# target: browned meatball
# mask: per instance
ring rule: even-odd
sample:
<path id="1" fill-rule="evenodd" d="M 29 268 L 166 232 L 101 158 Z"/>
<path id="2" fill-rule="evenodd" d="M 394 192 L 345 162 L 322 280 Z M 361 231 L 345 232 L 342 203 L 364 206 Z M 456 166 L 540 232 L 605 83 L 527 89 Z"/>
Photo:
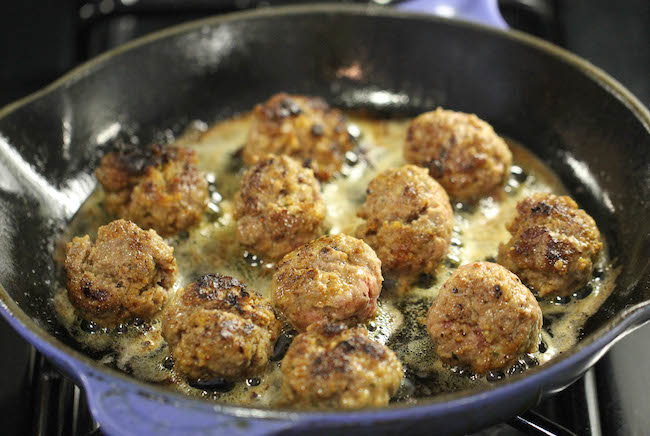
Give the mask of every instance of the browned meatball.
<path id="1" fill-rule="evenodd" d="M 133 223 L 123 220 L 116 220 L 107 225 L 99 227 L 96 242 L 91 244 L 89 236 L 76 237 L 66 245 L 65 269 L 67 273 L 67 286 L 69 299 L 81 316 L 105 326 L 113 326 L 137 317 L 144 319 L 149 319 L 160 310 L 166 301 L 168 291 L 177 279 L 177 265 L 173 255 L 173 248 L 166 244 L 154 230 L 144 231 Z"/>
<path id="2" fill-rule="evenodd" d="M 243 159 L 249 165 L 266 158 L 269 154 L 278 155 L 284 154 L 294 158 L 312 169 L 319 180 L 327 180 L 340 170 L 347 151 L 351 150 L 353 144 L 347 130 L 346 120 L 340 111 L 331 108 L 320 98 L 281 93 L 273 96 L 263 104 L 259 104 L 254 108 L 251 128 L 243 152 Z"/>
<path id="3" fill-rule="evenodd" d="M 339 323 L 331 324 L 319 323 L 310 325 L 306 332 L 297 336 L 289 348 L 281 364 L 283 376 L 283 392 L 287 403 L 297 407 L 358 408 L 373 406 L 384 406 L 397 391 L 404 375 L 401 364 L 393 352 L 385 346 L 368 338 L 366 329 L 358 327 L 347 329 L 345 324 Z"/>
<path id="4" fill-rule="evenodd" d="M 513 273 L 497 264 L 486 262 L 479 262 L 460 266 L 444 284 L 429 311 L 427 317 L 427 328 L 436 347 L 436 351 L 441 360 L 451 365 L 466 366 L 476 373 L 481 374 L 491 370 L 500 370 L 508 368 L 523 354 L 534 351 L 538 345 L 542 321 L 542 312 L 534 296 Z"/>
<path id="5" fill-rule="evenodd" d="M 331 236 L 324 236 L 301 247 L 286 255 L 278 265 L 273 277 L 272 290 L 273 305 L 284 314 L 295 328 L 303 331 L 310 324 L 320 321 L 343 321 L 351 323 L 367 320 L 375 314 L 383 280 L 381 273 L 381 263 L 372 249 L 361 240 L 342 234 Z"/>
<path id="6" fill-rule="evenodd" d="M 453 225 L 453 215 L 447 194 L 437 182 L 428 175 L 427 170 L 413 165 L 407 165 L 397 169 L 388 169 L 373 179 L 368 186 L 366 201 L 356 215 L 367 220 L 357 230 L 357 235 L 370 245 L 376 252 L 385 270 L 408 274 L 431 271 L 445 255 L 449 246 Z"/>
<path id="7" fill-rule="evenodd" d="M 321 234 L 326 208 L 320 192 L 320 187 L 311 169 L 303 168 L 294 160 L 286 156 L 274 156 L 258 162 L 245 172 L 241 182 L 241 187 L 235 198 L 234 205 L 234 216 L 237 221 L 237 231 L 240 242 L 256 254 L 273 259 L 279 258 L 296 248 L 316 238 Z"/>
<path id="8" fill-rule="evenodd" d="M 280 330 L 281 324 L 268 301 L 254 291 L 248 291 L 243 283 L 231 277 L 218 275 L 205 275 L 195 282 L 187 286 L 167 309 L 163 321 L 163 335 L 169 344 L 174 361 L 174 369 L 192 380 L 222 378 L 231 380 L 260 372 L 267 364 Z"/>
<path id="9" fill-rule="evenodd" d="M 517 215 L 507 227 L 512 236 L 508 242 L 499 246 L 498 262 L 518 275 L 524 283 L 535 290 L 540 296 L 551 295 L 567 296 L 576 291 L 587 283 L 592 275 L 593 263 L 603 246 L 598 229 L 593 219 L 570 198 L 566 196 L 557 196 L 550 194 L 536 194 L 521 201 L 517 206 Z"/>
<path id="10" fill-rule="evenodd" d="M 164 236 L 171 235 L 190 227 L 200 220 L 208 202 L 208 185 L 203 173 L 196 168 L 198 160 L 193 150 L 177 147 L 162 147 L 155 145 L 142 149 L 120 150 L 107 154 L 102 160 L 95 174 L 107 194 L 104 203 L 108 212 L 126 219 L 132 220 L 145 229 L 152 228 Z"/>
<path id="11" fill-rule="evenodd" d="M 506 181 L 512 160 L 511 152 L 505 142 L 496 134 L 491 126 L 474 115 L 437 108 L 435 111 L 424 113 L 413 120 L 408 129 L 404 155 L 406 161 L 427 168 L 432 176 L 442 185 L 451 197 L 461 200 L 474 200 L 490 193 Z"/>

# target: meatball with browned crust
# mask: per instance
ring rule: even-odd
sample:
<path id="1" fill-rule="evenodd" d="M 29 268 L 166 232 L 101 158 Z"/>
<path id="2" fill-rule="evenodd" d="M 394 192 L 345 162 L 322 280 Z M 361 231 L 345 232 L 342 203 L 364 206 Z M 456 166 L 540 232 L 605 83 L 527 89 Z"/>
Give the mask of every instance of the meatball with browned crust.
<path id="1" fill-rule="evenodd" d="M 424 113 L 414 119 L 409 126 L 404 151 L 405 161 L 427 168 L 432 176 L 441 184 L 452 198 L 472 201 L 491 193 L 506 181 L 512 160 L 512 155 L 506 143 L 496 134 L 491 126 L 474 115 L 437 108 L 435 111 Z"/>
<path id="2" fill-rule="evenodd" d="M 366 220 L 357 230 L 357 236 L 361 238 L 374 249 L 381 261 L 384 270 L 407 274 L 432 271 L 446 253 L 450 242 L 453 225 L 453 214 L 447 194 L 437 182 L 428 175 L 427 170 L 413 165 L 406 165 L 397 169 L 388 169 L 373 179 L 368 186 L 366 201 L 356 215 Z"/>
<path id="3" fill-rule="evenodd" d="M 222 378 L 232 380 L 261 372 L 267 364 L 282 325 L 269 302 L 256 292 L 247 290 L 245 285 L 236 279 L 226 276 L 216 274 L 202 276 L 198 281 L 188 285 L 165 311 L 162 332 L 170 347 L 175 370 L 192 380 Z"/>
<path id="4" fill-rule="evenodd" d="M 66 245 L 65 269 L 67 274 L 67 288 L 70 301 L 82 317 L 104 326 L 113 326 L 136 317 L 147 320 L 156 314 L 166 302 L 168 290 L 174 285 L 177 277 L 177 265 L 173 255 L 173 250 L 154 230 L 144 231 L 133 223 L 123 220 L 116 220 L 107 225 L 99 227 L 95 243 L 90 242 L 89 236 L 76 237 Z"/>
<path id="5" fill-rule="evenodd" d="M 542 323 L 542 312 L 534 296 L 513 273 L 497 264 L 486 262 L 479 262 L 460 266 L 442 286 L 427 315 L 427 327 L 436 348 L 436 353 L 442 361 L 451 365 L 468 367 L 477 374 L 482 374 L 488 371 L 506 369 L 517 361 L 523 354 L 535 351 L 538 345 Z"/>
<path id="6" fill-rule="evenodd" d="M 296 407 L 344 408 L 349 409 L 386 405 L 399 388 L 403 375 L 401 363 L 389 348 L 367 337 L 367 330 L 359 327 L 348 329 L 344 323 L 318 323 L 310 326 L 305 333 L 298 335 L 293 341 L 282 361 L 281 368 L 283 376 L 283 392 L 287 403 Z"/>
<path id="7" fill-rule="evenodd" d="M 281 93 L 273 96 L 265 103 L 256 105 L 253 111 L 252 123 L 243 152 L 243 160 L 250 165 L 268 157 L 268 155 L 287 155 L 297 160 L 306 166 L 312 168 L 317 178 L 322 181 L 329 179 L 340 170 L 345 158 L 345 153 L 352 149 L 353 144 L 347 130 L 346 120 L 340 111 L 329 107 L 321 98 Z"/>
<path id="8" fill-rule="evenodd" d="M 310 324 L 321 321 L 342 321 L 348 323 L 362 322 L 375 315 L 377 307 L 377 300 L 382 286 L 381 263 L 372 249 L 361 240 L 342 234 L 331 236 L 324 236 L 301 247 L 286 255 L 278 265 L 273 277 L 272 288 L 272 300 L 275 307 L 282 312 L 296 329 L 304 331 Z"/>
<path id="9" fill-rule="evenodd" d="M 316 238 L 321 234 L 326 211 L 325 205 L 320 192 L 320 187 L 311 169 L 302 167 L 294 160 L 286 156 L 275 156 L 258 162 L 246 171 L 243 176 L 240 189 L 234 200 L 234 216 L 237 221 L 237 233 L 241 244 L 247 247 L 253 252 L 266 258 L 275 259 L 280 258 L 294 249 Z"/>
<path id="10" fill-rule="evenodd" d="M 519 276 L 522 281 L 537 292 L 540 296 L 551 295 L 566 296 L 578 290 L 590 280 L 594 262 L 603 247 L 595 221 L 569 197 L 540 193 L 524 199 L 517 206 L 517 215 L 507 227 L 512 236 L 508 242 L 499 246 L 498 262 Z"/>
<path id="11" fill-rule="evenodd" d="M 120 150 L 107 154 L 102 160 L 96 174 L 106 193 L 104 204 L 107 211 L 122 218 L 132 220 L 144 229 L 154 228 L 161 235 L 168 236 L 188 228 L 199 222 L 208 204 L 208 185 L 203 173 L 197 169 L 198 160 L 193 150 L 180 147 L 164 147 L 154 145 L 144 148 L 135 148 L 128 150 Z"/>

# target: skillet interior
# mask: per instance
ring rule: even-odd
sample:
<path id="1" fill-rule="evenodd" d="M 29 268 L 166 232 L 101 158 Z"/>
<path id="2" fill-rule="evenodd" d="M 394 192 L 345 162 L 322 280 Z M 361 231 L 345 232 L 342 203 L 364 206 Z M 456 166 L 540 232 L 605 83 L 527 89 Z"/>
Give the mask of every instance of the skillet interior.
<path id="1" fill-rule="evenodd" d="M 0 283 L 25 312 L 58 338 L 66 342 L 64 331 L 57 326 L 48 301 L 55 278 L 50 254 L 53 240 L 94 185 L 89 175 L 100 156 L 116 135 L 137 134 L 143 143 L 156 138 L 165 127 L 179 132 L 191 118 L 212 121 L 246 110 L 278 90 L 320 95 L 339 106 L 367 108 L 384 115 L 413 115 L 439 105 L 476 114 L 492 123 L 498 131 L 523 142 L 558 172 L 579 203 L 595 218 L 623 268 L 616 292 L 586 325 L 585 334 L 598 336 L 614 326 L 609 320 L 637 303 L 650 300 L 647 271 L 650 246 L 647 197 L 650 190 L 648 115 L 623 96 L 612 95 L 607 88 L 613 85 L 584 65 L 571 64 L 547 51 L 523 44 L 519 39 L 472 25 L 462 25 L 426 17 L 399 18 L 401 14 L 364 15 L 359 8 L 343 13 L 331 6 L 326 16 L 305 7 L 285 16 L 257 13 L 247 20 L 192 26 L 93 63 L 68 77 L 65 82 L 25 104 L 4 111 L 0 119 L 0 217 L 3 231 L 0 237 Z M 363 74 L 358 78 L 343 77 L 340 70 L 358 64 Z"/>

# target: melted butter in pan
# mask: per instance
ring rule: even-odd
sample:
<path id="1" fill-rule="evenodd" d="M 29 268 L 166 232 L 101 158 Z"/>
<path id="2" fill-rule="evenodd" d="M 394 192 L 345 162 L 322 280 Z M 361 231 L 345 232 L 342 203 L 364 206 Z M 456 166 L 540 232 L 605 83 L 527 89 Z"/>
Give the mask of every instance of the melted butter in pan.
<path id="1" fill-rule="evenodd" d="M 560 181 L 542 162 L 515 141 L 508 141 L 514 160 L 513 171 L 507 184 L 497 196 L 482 199 L 475 205 L 453 204 L 455 222 L 452 243 L 447 257 L 432 275 L 421 277 L 408 286 L 408 292 L 402 295 L 394 291 L 395 279 L 386 276 L 377 316 L 367 323 L 370 336 L 392 348 L 404 364 L 406 377 L 395 400 L 409 402 L 439 393 L 466 389 L 504 376 L 500 373 L 478 378 L 458 368 L 445 367 L 436 357 L 425 326 L 426 314 L 440 287 L 457 266 L 474 261 L 495 259 L 499 244 L 511 237 L 504 226 L 514 217 L 517 202 L 535 192 L 567 193 Z M 238 244 L 232 212 L 232 199 L 238 189 L 243 167 L 238 153 L 246 139 L 250 118 L 245 115 L 218 123 L 209 129 L 191 127 L 175 144 L 194 148 L 210 183 L 212 201 L 203 221 L 195 228 L 167 240 L 174 248 L 181 276 L 173 292 L 207 273 L 219 273 L 233 276 L 268 298 L 274 265 L 249 253 Z M 99 329 L 77 318 L 64 290 L 60 288 L 53 299 L 60 319 L 80 345 L 103 362 L 144 380 L 165 384 L 179 391 L 224 402 L 257 406 L 273 406 L 281 395 L 280 362 L 274 361 L 257 377 L 215 390 L 204 390 L 191 387 L 171 369 L 169 351 L 161 335 L 160 318 L 150 323 L 124 326 L 110 331 Z M 361 220 L 355 215 L 364 200 L 368 182 L 384 169 L 403 165 L 402 148 L 409 120 L 380 120 L 351 116 L 350 120 L 362 133 L 357 151 L 349 154 L 340 176 L 321 186 L 327 206 L 327 227 L 330 233 L 354 233 Z M 603 253 L 597 265 L 598 277 L 569 301 L 557 300 L 540 302 L 544 315 L 541 350 L 530 355 L 513 371 L 532 364 L 541 364 L 576 344 L 585 320 L 596 311 L 612 291 L 617 272 L 612 270 L 610 260 Z M 65 243 L 75 236 L 88 234 L 95 239 L 97 227 L 111 221 L 100 206 L 104 196 L 99 188 L 84 204 L 69 226 L 58 247 L 56 258 L 62 264 Z"/>

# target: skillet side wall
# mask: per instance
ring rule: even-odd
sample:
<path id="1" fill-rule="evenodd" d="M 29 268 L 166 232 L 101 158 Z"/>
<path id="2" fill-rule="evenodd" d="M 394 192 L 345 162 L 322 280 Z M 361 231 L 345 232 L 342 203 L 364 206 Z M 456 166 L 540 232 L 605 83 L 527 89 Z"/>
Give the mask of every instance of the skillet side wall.
<path id="1" fill-rule="evenodd" d="M 650 187 L 650 136 L 647 129 L 622 102 L 575 67 L 499 33 L 423 18 L 401 19 L 383 16 L 303 13 L 299 15 L 260 17 L 193 29 L 122 52 L 75 75 L 62 86 L 0 119 L 0 223 L 4 231 L 0 239 L 0 282 L 18 304 L 48 330 L 63 338 L 47 301 L 57 274 L 51 259 L 53 240 L 93 186 L 89 176 L 100 155 L 118 137 L 137 133 L 142 144 L 154 139 L 166 127 L 178 132 L 195 117 L 210 122 L 250 109 L 255 103 L 280 90 L 321 95 L 339 106 L 369 109 L 381 115 L 412 115 L 439 106 L 474 113 L 492 123 L 498 131 L 523 142 L 558 172 L 579 203 L 595 218 L 623 268 L 616 292 L 586 326 L 586 334 L 603 325 L 613 315 L 638 302 L 650 300 L 648 286 L 633 288 L 644 276 L 650 251 L 648 202 Z"/>

